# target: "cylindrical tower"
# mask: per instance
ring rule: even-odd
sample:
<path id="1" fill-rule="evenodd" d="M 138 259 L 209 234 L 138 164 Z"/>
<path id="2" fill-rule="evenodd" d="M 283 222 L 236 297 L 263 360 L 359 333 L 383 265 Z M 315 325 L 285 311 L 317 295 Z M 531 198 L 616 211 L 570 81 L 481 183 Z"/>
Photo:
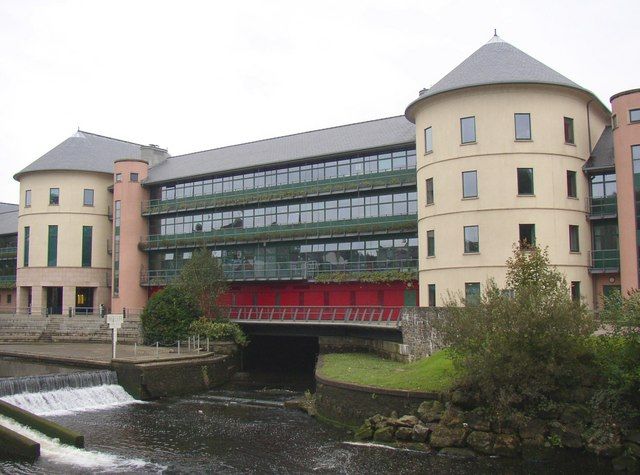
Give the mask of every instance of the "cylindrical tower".
<path id="1" fill-rule="evenodd" d="M 148 234 L 148 226 L 147 221 L 141 214 L 141 204 L 149 199 L 148 190 L 141 186 L 141 182 L 147 178 L 149 166 L 147 160 L 135 159 L 125 159 L 114 162 L 113 208 L 113 266 L 112 289 L 113 296 L 111 306 L 113 312 L 121 313 L 123 308 L 132 309 L 140 309 L 145 306 L 147 299 L 147 290 L 140 286 L 140 274 L 147 264 L 147 257 L 138 247 L 140 237 Z"/>
<path id="2" fill-rule="evenodd" d="M 639 272 L 640 245 L 638 223 L 640 223 L 640 204 L 637 197 L 640 196 L 640 89 L 634 89 L 616 94 L 611 97 L 615 164 L 617 187 L 618 224 L 619 240 L 621 281 L 622 293 L 640 287 Z"/>
<path id="3" fill-rule="evenodd" d="M 416 124 L 418 160 L 417 172 L 420 261 L 420 301 L 422 305 L 440 305 L 449 292 L 460 293 L 470 298 L 479 293 L 489 277 L 504 286 L 506 263 L 515 245 L 525 246 L 533 242 L 548 249 L 551 262 L 565 275 L 575 295 L 592 302 L 589 268 L 590 233 L 586 216 L 587 182 L 581 167 L 589 157 L 592 141 L 598 138 L 608 120 L 608 111 L 591 93 L 495 36 L 489 43 L 481 48 L 408 107 L 406 116 Z"/>

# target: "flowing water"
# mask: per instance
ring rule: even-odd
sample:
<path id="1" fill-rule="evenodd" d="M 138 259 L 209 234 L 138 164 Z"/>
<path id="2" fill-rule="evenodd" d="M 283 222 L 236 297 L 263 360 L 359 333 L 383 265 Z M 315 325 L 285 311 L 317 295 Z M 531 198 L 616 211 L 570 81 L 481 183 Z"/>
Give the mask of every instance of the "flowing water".
<path id="1" fill-rule="evenodd" d="M 481 473 L 603 473 L 608 467 L 574 458 L 551 465 L 530 463 L 514 460 L 483 458 L 472 461 L 451 459 L 432 455 L 413 448 L 393 448 L 377 444 L 353 442 L 345 431 L 322 424 L 299 411 L 284 408 L 284 401 L 300 394 L 301 385 L 279 384 L 250 383 L 183 398 L 171 398 L 149 403 L 135 403 L 113 380 L 113 375 L 95 371 L 81 376 L 71 374 L 68 380 L 74 387 L 53 388 L 62 381 L 48 376 L 38 383 L 43 391 L 5 395 L 3 399 L 47 417 L 85 435 L 86 450 L 70 447 L 5 418 L 0 418 L 0 423 L 41 443 L 41 458 L 33 464 L 9 461 L 0 462 L 0 473 L 173 473 L 272 474 L 329 473 L 352 474 L 371 473 Z M 21 384 L 32 389 L 34 383 L 21 379 L 12 383 L 12 392 Z M 10 387 L 6 380 L 2 387 Z"/>

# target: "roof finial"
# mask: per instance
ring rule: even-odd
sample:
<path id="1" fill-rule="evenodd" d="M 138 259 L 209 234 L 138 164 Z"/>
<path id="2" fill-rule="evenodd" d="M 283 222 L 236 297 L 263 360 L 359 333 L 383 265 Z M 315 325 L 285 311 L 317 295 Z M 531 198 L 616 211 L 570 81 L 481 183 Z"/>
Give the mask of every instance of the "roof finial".
<path id="1" fill-rule="evenodd" d="M 494 36 L 498 36 L 497 33 L 497 29 L 494 28 Z"/>

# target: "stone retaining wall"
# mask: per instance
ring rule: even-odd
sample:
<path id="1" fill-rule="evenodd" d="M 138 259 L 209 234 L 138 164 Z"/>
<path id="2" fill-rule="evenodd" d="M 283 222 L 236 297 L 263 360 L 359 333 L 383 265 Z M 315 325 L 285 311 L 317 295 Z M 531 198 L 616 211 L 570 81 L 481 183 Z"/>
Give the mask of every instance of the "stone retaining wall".
<path id="1" fill-rule="evenodd" d="M 321 354 L 336 353 L 351 353 L 356 352 L 363 353 L 373 353 L 385 358 L 397 361 L 406 362 L 410 361 L 410 356 L 408 346 L 403 344 L 395 342 L 378 339 L 371 339 L 351 337 L 328 337 L 321 336 L 319 339 L 319 349 Z"/>
<path id="2" fill-rule="evenodd" d="M 431 355 L 436 351 L 441 348 L 441 343 L 437 333 L 434 328 L 435 321 L 444 317 L 445 309 L 434 307 L 405 307 L 402 314 L 401 329 L 403 342 L 407 347 L 407 351 L 410 356 L 411 361 L 417 360 Z"/>

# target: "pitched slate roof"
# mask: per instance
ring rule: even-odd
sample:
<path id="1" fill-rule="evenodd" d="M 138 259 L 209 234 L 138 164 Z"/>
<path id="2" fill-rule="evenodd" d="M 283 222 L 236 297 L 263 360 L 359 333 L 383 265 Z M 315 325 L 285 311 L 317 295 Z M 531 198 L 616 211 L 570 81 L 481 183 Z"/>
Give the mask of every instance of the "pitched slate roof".
<path id="1" fill-rule="evenodd" d="M 405 117 L 414 122 L 414 108 L 417 103 L 439 94 L 465 88 L 494 84 L 512 84 L 516 83 L 529 84 L 546 84 L 563 86 L 584 91 L 595 97 L 592 93 L 544 64 L 523 52 L 495 35 L 491 40 L 476 51 L 429 89 L 424 92 L 406 108 Z M 605 110 L 607 108 L 600 103 Z"/>
<path id="2" fill-rule="evenodd" d="M 0 235 L 9 234 L 14 234 L 18 232 L 18 205 L 14 204 L 4 203 L 0 203 Z"/>
<path id="3" fill-rule="evenodd" d="M 367 150 L 415 142 L 415 127 L 402 116 L 392 117 L 267 139 L 178 156 L 171 157 L 150 169 L 146 184 L 159 183 L 189 177 L 201 176 L 247 168 L 252 168 L 313 158 Z"/>
<path id="4" fill-rule="evenodd" d="M 141 155 L 141 145 L 79 130 L 78 132 L 48 152 L 15 175 L 14 179 L 18 180 L 21 175 L 27 172 L 61 170 L 90 171 L 108 173 L 113 173 L 113 164 L 115 160 L 126 158 L 139 159 Z"/>
<path id="5" fill-rule="evenodd" d="M 611 126 L 606 126 L 602 133 L 591 154 L 589 159 L 583 167 L 584 170 L 591 171 L 611 169 L 615 168 L 614 157 L 614 147 L 612 130 Z"/>

